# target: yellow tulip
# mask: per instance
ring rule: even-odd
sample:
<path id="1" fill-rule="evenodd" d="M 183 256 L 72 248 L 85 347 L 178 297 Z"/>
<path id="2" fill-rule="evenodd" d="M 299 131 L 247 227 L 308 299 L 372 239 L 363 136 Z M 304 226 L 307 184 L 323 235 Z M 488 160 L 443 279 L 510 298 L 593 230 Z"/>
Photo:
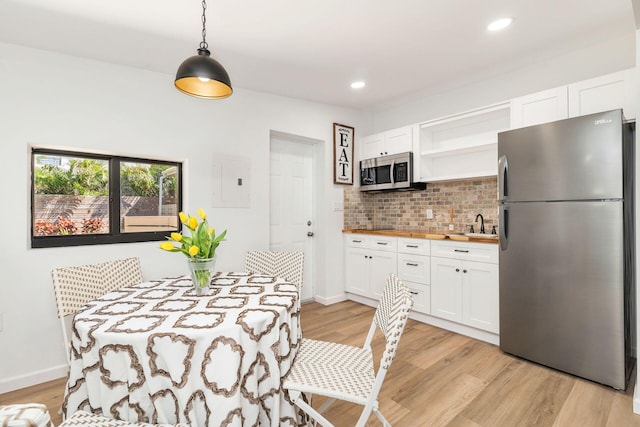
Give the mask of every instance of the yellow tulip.
<path id="1" fill-rule="evenodd" d="M 208 233 L 209 231 L 209 235 L 214 235 L 215 230 L 213 229 L 215 228 L 209 228 Z"/>
<path id="2" fill-rule="evenodd" d="M 199 249 L 198 247 L 194 245 L 189 248 L 189 253 L 191 256 L 195 256 L 199 251 Z"/>
<path id="3" fill-rule="evenodd" d="M 191 216 L 188 221 L 188 227 L 194 231 L 198 224 L 197 218 L 195 216 Z"/>
<path id="4" fill-rule="evenodd" d="M 204 210 L 200 208 L 199 210 L 198 208 L 198 214 L 202 220 L 205 220 L 206 218 L 206 214 Z"/>
<path id="5" fill-rule="evenodd" d="M 183 237 L 180 233 L 174 233 L 176 232 L 172 233 L 171 232 L 171 237 L 174 241 L 179 242 L 181 241 Z"/>
<path id="6" fill-rule="evenodd" d="M 188 217 L 187 216 L 184 212 L 180 212 L 179 215 L 179 217 L 180 219 L 183 224 L 187 222 L 188 221 Z"/>
<path id="7" fill-rule="evenodd" d="M 160 248 L 167 251 L 171 251 L 171 250 L 175 249 L 174 245 L 170 242 L 164 242 L 160 244 Z"/>

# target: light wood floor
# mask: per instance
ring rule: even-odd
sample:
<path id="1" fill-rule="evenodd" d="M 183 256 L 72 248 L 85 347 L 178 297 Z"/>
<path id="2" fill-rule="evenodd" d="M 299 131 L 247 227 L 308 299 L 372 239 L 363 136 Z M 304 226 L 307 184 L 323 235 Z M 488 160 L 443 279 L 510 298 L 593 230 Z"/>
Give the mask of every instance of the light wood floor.
<path id="1" fill-rule="evenodd" d="M 382 412 L 393 426 L 499 427 L 504 426 L 613 427 L 640 426 L 640 416 L 632 413 L 632 397 L 634 382 L 630 384 L 626 393 L 548 369 L 504 354 L 495 346 L 414 321 L 409 319 L 396 358 L 388 373 L 379 398 Z M 373 308 L 348 301 L 327 307 L 316 303 L 304 304 L 302 310 L 303 333 L 305 337 L 361 346 L 373 316 Z M 64 378 L 18 391 L 0 395 L 0 404 L 24 402 L 41 402 L 47 404 L 56 426 L 60 421 L 58 410 L 63 398 Z M 358 405 L 336 402 L 325 415 L 338 426 L 350 426 L 355 424 L 361 409 Z M 378 335 L 374 344 L 374 352 L 379 356 L 383 340 Z M 373 415 L 368 422 L 373 426 L 381 425 Z M 323 399 L 315 398 L 314 406 L 321 404 Z"/>

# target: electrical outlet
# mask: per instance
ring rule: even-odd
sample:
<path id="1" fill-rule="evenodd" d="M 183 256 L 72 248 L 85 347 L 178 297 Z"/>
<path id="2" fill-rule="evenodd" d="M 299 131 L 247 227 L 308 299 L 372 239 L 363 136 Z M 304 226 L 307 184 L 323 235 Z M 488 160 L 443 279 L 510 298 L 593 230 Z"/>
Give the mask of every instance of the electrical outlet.
<path id="1" fill-rule="evenodd" d="M 449 230 L 452 231 L 454 230 L 454 224 L 449 224 Z"/>
<path id="2" fill-rule="evenodd" d="M 426 212 L 427 219 L 433 219 L 433 210 L 431 209 L 427 209 Z"/>

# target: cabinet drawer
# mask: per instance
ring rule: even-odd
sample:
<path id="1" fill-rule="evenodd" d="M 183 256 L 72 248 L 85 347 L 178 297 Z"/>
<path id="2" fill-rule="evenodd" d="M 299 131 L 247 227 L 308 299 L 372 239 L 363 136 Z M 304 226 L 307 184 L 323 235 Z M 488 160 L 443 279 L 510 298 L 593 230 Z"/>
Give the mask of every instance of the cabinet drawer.
<path id="1" fill-rule="evenodd" d="M 348 247 L 363 248 L 369 248 L 371 241 L 371 236 L 364 236 L 355 234 L 345 235 L 345 242 Z"/>
<path id="2" fill-rule="evenodd" d="M 498 264 L 498 245 L 491 243 L 461 242 L 455 241 L 432 241 L 431 255 L 438 257 L 481 262 Z"/>
<path id="3" fill-rule="evenodd" d="M 413 305 L 412 310 L 418 312 L 426 314 L 430 314 L 431 310 L 430 295 L 430 286 L 427 286 L 415 283 L 409 282 L 405 282 L 405 284 L 409 289 L 411 293 L 413 301 Z"/>
<path id="4" fill-rule="evenodd" d="M 398 238 L 398 252 L 407 254 L 428 255 L 430 254 L 430 240 L 415 238 Z"/>
<path id="5" fill-rule="evenodd" d="M 370 241 L 370 248 L 376 250 L 395 252 L 397 249 L 397 237 L 377 236 L 371 236 Z"/>
<path id="6" fill-rule="evenodd" d="M 423 284 L 430 284 L 430 256 L 407 254 L 398 253 L 398 277 L 404 281 L 416 282 Z"/>

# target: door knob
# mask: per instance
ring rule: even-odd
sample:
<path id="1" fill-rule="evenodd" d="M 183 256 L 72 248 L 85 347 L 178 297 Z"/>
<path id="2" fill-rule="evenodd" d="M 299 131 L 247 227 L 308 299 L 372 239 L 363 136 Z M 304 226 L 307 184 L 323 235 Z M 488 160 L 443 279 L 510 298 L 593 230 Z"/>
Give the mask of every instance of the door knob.
<path id="1" fill-rule="evenodd" d="M 313 232 L 309 231 L 308 233 L 307 231 L 307 236 L 310 237 L 311 237 L 315 234 Z"/>

